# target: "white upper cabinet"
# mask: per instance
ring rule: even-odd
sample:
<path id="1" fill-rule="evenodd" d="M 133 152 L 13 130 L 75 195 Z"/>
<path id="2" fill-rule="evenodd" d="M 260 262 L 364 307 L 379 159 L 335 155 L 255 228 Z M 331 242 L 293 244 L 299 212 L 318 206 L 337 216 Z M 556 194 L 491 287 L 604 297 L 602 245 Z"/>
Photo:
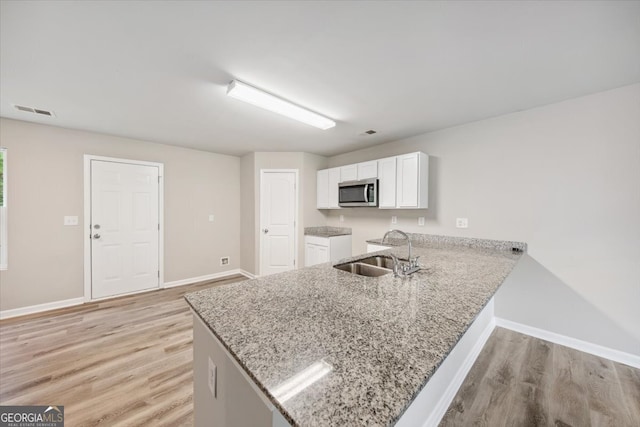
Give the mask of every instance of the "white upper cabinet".
<path id="1" fill-rule="evenodd" d="M 338 201 L 338 183 L 340 182 L 341 168 L 336 168 L 326 169 L 317 171 L 317 209 L 335 209 L 339 208 Z"/>
<path id="2" fill-rule="evenodd" d="M 378 207 L 384 209 L 426 209 L 428 205 L 428 156 L 421 152 L 416 152 L 377 160 L 317 171 L 317 209 L 339 209 L 338 200 L 339 182 L 378 178 Z"/>
<path id="3" fill-rule="evenodd" d="M 358 179 L 358 169 L 356 164 L 352 164 L 354 165 L 349 165 L 341 167 L 340 170 L 340 182 L 353 181 L 354 181 Z"/>
<path id="4" fill-rule="evenodd" d="M 381 159 L 377 161 L 378 180 L 379 204 L 379 208 L 396 208 L 396 163 L 397 157 L 391 157 L 389 158 Z"/>
<path id="5" fill-rule="evenodd" d="M 328 170 L 326 169 L 324 170 L 319 170 L 317 173 L 317 209 L 325 209 L 329 207 L 329 195 Z"/>
<path id="6" fill-rule="evenodd" d="M 357 164 L 357 172 L 358 180 L 362 180 L 366 179 L 377 178 L 378 174 L 378 160 L 373 160 L 375 161 L 363 162 Z"/>
<path id="7" fill-rule="evenodd" d="M 359 180 L 368 179 L 377 177 L 377 161 L 373 160 L 375 161 L 364 162 L 356 164 L 347 165 L 340 167 L 340 182 L 354 181 Z"/>
<path id="8" fill-rule="evenodd" d="M 341 168 L 332 168 L 328 170 L 328 193 L 329 197 L 328 204 L 328 208 L 335 209 L 339 208 L 338 185 L 340 181 L 341 177 Z"/>
<path id="9" fill-rule="evenodd" d="M 428 155 L 419 152 L 403 155 L 397 156 L 396 167 L 397 167 L 396 200 L 396 208 L 428 208 Z"/>

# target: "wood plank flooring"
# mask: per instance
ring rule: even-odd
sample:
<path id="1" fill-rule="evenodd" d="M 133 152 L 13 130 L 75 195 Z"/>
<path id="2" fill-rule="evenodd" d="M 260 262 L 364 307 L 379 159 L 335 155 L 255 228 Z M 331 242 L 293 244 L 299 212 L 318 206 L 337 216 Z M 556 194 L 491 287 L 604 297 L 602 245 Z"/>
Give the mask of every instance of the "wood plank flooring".
<path id="1" fill-rule="evenodd" d="M 440 424 L 441 427 L 462 426 L 552 426 L 556 427 L 621 426 L 640 427 L 640 370 L 575 350 L 501 328 L 496 328 L 466 378 Z"/>
<path id="2" fill-rule="evenodd" d="M 192 381 L 192 319 L 183 295 L 188 292 L 242 280 L 243 276 L 236 276 L 223 280 L 175 288 L 93 303 L 47 313 L 0 321 L 0 405 L 53 404 L 64 405 L 67 426 L 189 426 L 193 424 Z M 442 421 L 440 426 L 552 426 L 557 427 L 640 426 L 640 370 L 497 327 L 468 375 Z"/>
<path id="3" fill-rule="evenodd" d="M 221 280 L 173 288 L 82 305 L 56 311 L 0 321 L 0 405 L 64 405 L 66 426 L 93 426 L 97 425 L 118 426 L 192 426 L 192 395 L 193 391 L 192 366 L 192 318 L 187 304 L 182 298 L 185 293 L 246 279 L 239 275 Z"/>

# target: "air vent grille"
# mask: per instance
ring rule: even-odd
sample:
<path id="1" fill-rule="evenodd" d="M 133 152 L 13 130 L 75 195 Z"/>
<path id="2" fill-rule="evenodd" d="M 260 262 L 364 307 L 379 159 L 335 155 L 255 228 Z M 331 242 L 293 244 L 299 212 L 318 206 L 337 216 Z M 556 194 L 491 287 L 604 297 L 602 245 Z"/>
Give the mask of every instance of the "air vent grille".
<path id="1" fill-rule="evenodd" d="M 55 117 L 55 114 L 51 111 L 36 108 L 32 107 L 14 104 L 14 108 L 15 108 L 20 111 L 33 113 L 50 117 Z"/>

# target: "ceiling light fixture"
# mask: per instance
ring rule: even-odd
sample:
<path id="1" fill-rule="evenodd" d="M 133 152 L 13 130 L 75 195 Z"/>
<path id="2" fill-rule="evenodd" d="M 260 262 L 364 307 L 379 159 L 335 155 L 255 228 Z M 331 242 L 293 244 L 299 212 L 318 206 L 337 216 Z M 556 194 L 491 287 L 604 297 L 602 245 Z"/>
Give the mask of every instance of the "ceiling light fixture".
<path id="1" fill-rule="evenodd" d="M 234 79 L 229 85 L 227 91 L 227 95 L 262 108 L 285 116 L 324 130 L 334 127 L 337 124 L 332 120 L 282 99 L 249 85 Z"/>

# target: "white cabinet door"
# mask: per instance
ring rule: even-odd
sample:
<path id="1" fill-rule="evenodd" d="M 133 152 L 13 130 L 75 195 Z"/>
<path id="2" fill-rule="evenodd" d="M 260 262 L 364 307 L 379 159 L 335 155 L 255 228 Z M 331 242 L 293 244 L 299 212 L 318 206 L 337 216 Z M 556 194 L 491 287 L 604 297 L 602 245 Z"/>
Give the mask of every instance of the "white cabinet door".
<path id="1" fill-rule="evenodd" d="M 324 170 L 319 170 L 317 173 L 317 209 L 324 209 L 329 208 L 329 183 L 328 170 L 326 169 Z"/>
<path id="2" fill-rule="evenodd" d="M 357 180 L 358 178 L 358 169 L 356 164 L 354 164 L 350 165 L 344 166 L 340 168 L 340 182 L 353 181 Z"/>
<path id="3" fill-rule="evenodd" d="M 316 264 L 317 254 L 316 248 L 318 246 L 313 244 L 307 243 L 305 243 L 305 267 L 311 266 Z"/>
<path id="4" fill-rule="evenodd" d="M 418 157 L 416 153 L 406 155 L 398 156 L 397 161 L 397 205 L 399 208 L 406 207 L 416 207 L 418 202 Z"/>
<path id="5" fill-rule="evenodd" d="M 329 247 L 327 246 L 322 246 L 318 245 L 317 247 L 316 258 L 316 264 L 319 264 L 329 262 L 330 258 L 330 254 Z"/>
<path id="6" fill-rule="evenodd" d="M 428 155 L 418 152 L 399 156 L 397 158 L 397 179 L 396 208 L 428 208 L 428 203 L 427 191 L 428 185 Z"/>
<path id="7" fill-rule="evenodd" d="M 328 207 L 332 209 L 339 208 L 338 187 L 340 180 L 341 171 L 340 168 L 332 168 L 328 170 Z"/>
<path id="8" fill-rule="evenodd" d="M 378 173 L 378 161 L 368 161 L 370 162 L 357 163 L 357 179 L 360 180 L 367 179 L 376 178 Z"/>
<path id="9" fill-rule="evenodd" d="M 377 165 L 379 184 L 378 182 L 379 200 L 379 208 L 396 208 L 396 157 L 391 157 L 389 158 L 381 159 L 377 161 Z"/>
<path id="10" fill-rule="evenodd" d="M 305 267 L 311 266 L 327 262 L 330 260 L 330 255 L 329 248 L 330 247 L 311 243 L 305 243 Z M 328 244 L 328 238 L 327 241 Z"/>

